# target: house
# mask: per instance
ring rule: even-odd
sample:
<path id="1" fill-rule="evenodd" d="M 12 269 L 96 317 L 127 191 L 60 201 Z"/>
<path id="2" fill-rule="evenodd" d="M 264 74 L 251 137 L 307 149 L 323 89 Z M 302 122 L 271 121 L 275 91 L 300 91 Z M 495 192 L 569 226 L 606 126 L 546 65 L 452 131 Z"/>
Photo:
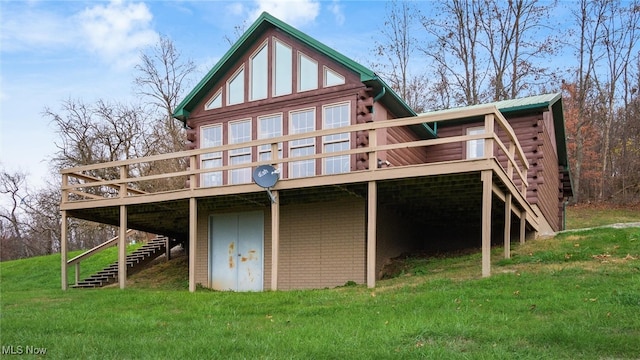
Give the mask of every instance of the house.
<path id="1" fill-rule="evenodd" d="M 189 248 L 189 289 L 194 292 L 197 284 L 218 290 L 253 291 L 335 287 L 351 281 L 374 287 L 385 261 L 402 254 L 418 251 L 440 251 L 482 246 L 481 274 L 488 277 L 491 271 L 490 246 L 502 243 L 507 258 L 511 243 L 563 228 L 564 204 L 572 194 L 567 158 L 561 95 L 552 94 L 417 115 L 378 75 L 265 12 L 184 99 L 173 115 L 187 127 L 187 151 L 62 170 L 62 288 L 67 289 L 67 218 L 72 217 L 120 226 L 119 240 L 118 281 L 123 289 L 126 283 L 125 231 L 132 228 L 182 240 Z M 165 161 L 188 162 L 189 168 L 169 174 L 145 175 L 140 169 Z M 145 182 L 184 178 L 187 186 L 152 192 L 141 191 Z M 270 165 L 269 175 L 278 177 L 265 189 L 254 182 L 256 167 Z M 95 175 L 100 173 L 119 174 L 108 178 Z"/>

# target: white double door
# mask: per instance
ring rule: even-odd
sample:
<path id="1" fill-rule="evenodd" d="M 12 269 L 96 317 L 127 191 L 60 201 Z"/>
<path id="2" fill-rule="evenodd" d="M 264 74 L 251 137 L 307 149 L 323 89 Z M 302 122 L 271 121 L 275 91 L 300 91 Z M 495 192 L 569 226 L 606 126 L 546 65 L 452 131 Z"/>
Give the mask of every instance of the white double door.
<path id="1" fill-rule="evenodd" d="M 211 215 L 209 223 L 209 264 L 211 284 L 212 289 L 227 291 L 263 291 L 263 254 L 264 232 L 264 213 L 260 211 Z"/>

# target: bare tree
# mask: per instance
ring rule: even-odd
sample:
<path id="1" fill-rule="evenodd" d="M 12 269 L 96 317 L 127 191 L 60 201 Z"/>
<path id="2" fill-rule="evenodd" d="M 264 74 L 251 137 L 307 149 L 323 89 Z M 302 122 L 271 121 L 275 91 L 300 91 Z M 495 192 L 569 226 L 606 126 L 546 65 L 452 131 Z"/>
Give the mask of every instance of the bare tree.
<path id="1" fill-rule="evenodd" d="M 439 89 L 448 88 L 447 93 L 451 94 L 454 105 L 471 105 L 492 100 L 503 100 L 517 97 L 528 91 L 532 91 L 547 85 L 552 76 L 543 65 L 543 59 L 555 53 L 554 42 L 550 35 L 542 34 L 547 27 L 544 22 L 555 3 L 540 5 L 537 0 L 515 0 L 506 2 L 494 0 L 475 1 L 471 0 L 448 0 L 436 6 L 436 10 L 422 20 L 423 26 L 429 41 L 421 48 L 424 54 L 433 61 L 432 72 L 440 74 Z"/>
<path id="2" fill-rule="evenodd" d="M 451 0 L 438 4 L 431 16 L 423 17 L 422 22 L 423 26 L 430 39 L 421 49 L 424 54 L 433 61 L 433 67 L 440 76 L 439 88 L 449 94 L 452 98 L 454 105 L 470 105 L 477 104 L 484 100 L 481 94 L 481 89 L 486 75 L 486 66 L 480 65 L 487 62 L 481 58 L 480 45 L 481 27 L 479 15 L 480 11 L 479 2 L 471 0 Z"/>
<path id="3" fill-rule="evenodd" d="M 541 19 L 546 19 L 551 9 L 556 4 L 540 5 L 538 0 L 514 0 L 505 2 L 499 1 L 483 0 L 482 7 L 478 13 L 480 26 L 485 35 L 481 45 L 486 50 L 492 66 L 491 79 L 492 97 L 494 101 L 516 98 L 526 90 L 536 85 L 540 86 L 547 82 L 550 77 L 542 63 L 535 60 L 547 58 L 554 55 L 555 50 L 552 44 L 556 42 L 549 36 L 541 36 L 540 31 L 546 27 Z"/>
<path id="4" fill-rule="evenodd" d="M 601 118 L 602 134 L 603 143 L 602 148 L 602 160 L 601 164 L 602 170 L 598 200 L 603 201 L 605 194 L 606 182 L 614 176 L 610 171 L 611 130 L 617 116 L 616 108 L 620 104 L 619 100 L 624 97 L 623 93 L 627 93 L 629 89 L 624 87 L 623 78 L 628 69 L 640 38 L 640 3 L 636 1 L 630 3 L 628 8 L 623 7 L 619 1 L 602 1 L 606 11 L 602 23 L 600 39 L 602 50 L 604 54 L 604 71 L 594 73 L 596 85 L 605 105 L 605 116 Z"/>
<path id="5" fill-rule="evenodd" d="M 418 48 L 418 42 L 414 35 L 419 24 L 420 13 L 414 2 L 393 0 L 386 5 L 387 14 L 380 32 L 380 36 L 375 39 L 375 50 L 378 56 L 382 58 L 384 62 L 371 63 L 371 66 L 389 82 L 392 89 L 397 92 L 404 101 L 416 112 L 424 112 L 427 105 L 427 94 L 428 78 L 422 73 L 415 73 L 415 62 L 414 55 Z"/>
<path id="6" fill-rule="evenodd" d="M 195 64 L 189 59 L 184 60 L 171 39 L 163 36 L 156 45 L 145 52 L 141 53 L 141 63 L 135 67 L 137 74 L 134 80 L 137 93 L 160 114 L 160 126 L 156 128 L 153 140 L 162 144 L 158 152 L 173 152 L 183 150 L 185 135 L 178 121 L 173 118 L 173 113 L 188 85 L 189 76 L 193 74 L 196 68 Z"/>

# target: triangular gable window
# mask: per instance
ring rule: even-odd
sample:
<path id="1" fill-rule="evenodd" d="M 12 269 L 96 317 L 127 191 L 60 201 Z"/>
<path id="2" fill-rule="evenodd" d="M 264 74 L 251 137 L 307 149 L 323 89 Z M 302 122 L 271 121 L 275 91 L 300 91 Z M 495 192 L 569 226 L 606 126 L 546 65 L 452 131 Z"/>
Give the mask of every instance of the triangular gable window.
<path id="1" fill-rule="evenodd" d="M 220 90 L 207 102 L 205 106 L 205 110 L 209 110 L 218 108 L 222 107 L 222 91 Z"/>
<path id="2" fill-rule="evenodd" d="M 345 78 L 341 75 L 327 67 L 324 67 L 324 87 L 328 87 L 332 86 L 345 84 Z"/>

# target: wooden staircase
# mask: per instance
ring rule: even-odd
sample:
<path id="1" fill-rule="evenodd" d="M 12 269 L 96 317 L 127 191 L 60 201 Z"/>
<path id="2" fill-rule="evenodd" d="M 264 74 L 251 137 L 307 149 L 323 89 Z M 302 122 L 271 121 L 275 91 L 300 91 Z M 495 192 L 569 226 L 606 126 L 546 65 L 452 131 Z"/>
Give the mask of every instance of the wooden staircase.
<path id="1" fill-rule="evenodd" d="M 126 256 L 127 276 L 131 275 L 143 269 L 148 264 L 161 255 L 165 254 L 173 247 L 180 243 L 180 241 L 157 235 L 157 237 L 133 252 Z M 117 261 L 100 271 L 71 286 L 74 288 L 93 288 L 102 287 L 114 283 L 118 281 L 118 263 Z M 167 242 L 169 245 L 169 249 L 167 249 Z"/>

